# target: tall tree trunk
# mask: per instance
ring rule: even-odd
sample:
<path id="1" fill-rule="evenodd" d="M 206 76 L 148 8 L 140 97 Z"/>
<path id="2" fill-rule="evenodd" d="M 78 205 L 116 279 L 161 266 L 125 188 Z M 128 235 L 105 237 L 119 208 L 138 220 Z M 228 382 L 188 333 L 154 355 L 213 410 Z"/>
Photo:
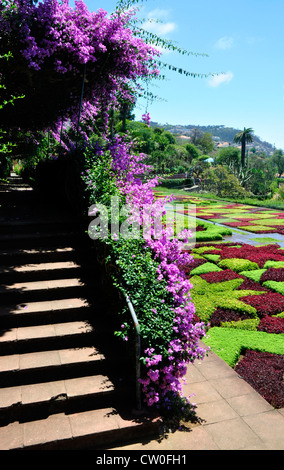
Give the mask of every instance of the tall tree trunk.
<path id="1" fill-rule="evenodd" d="M 245 155 L 246 145 L 245 138 L 242 139 L 241 154 L 241 164 L 243 168 L 245 165 Z"/>

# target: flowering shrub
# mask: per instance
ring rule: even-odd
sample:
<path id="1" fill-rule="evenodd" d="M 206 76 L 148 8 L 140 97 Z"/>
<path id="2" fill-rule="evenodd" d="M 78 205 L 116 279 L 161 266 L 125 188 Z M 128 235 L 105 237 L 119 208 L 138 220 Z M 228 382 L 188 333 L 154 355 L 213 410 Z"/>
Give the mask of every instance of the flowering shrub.
<path id="1" fill-rule="evenodd" d="M 11 96 L 11 90 L 25 94 L 26 99 L 12 107 L 6 112 L 4 109 L 2 119 L 7 125 L 25 128 L 32 125 L 37 129 L 45 129 L 65 118 L 77 123 L 83 83 L 84 85 L 82 117 L 91 118 L 101 112 L 106 121 L 108 111 L 118 95 L 131 100 L 131 92 L 134 88 L 134 81 L 141 77 L 157 76 L 158 72 L 154 58 L 160 52 L 134 34 L 128 26 L 130 18 L 134 16 L 134 11 L 120 12 L 109 15 L 102 9 L 90 13 L 82 0 L 76 0 L 74 9 L 70 7 L 68 1 L 48 0 L 41 2 L 33 2 L 29 0 L 15 0 L 11 2 L 0 2 L 0 22 L 1 38 L 0 53 L 10 51 L 13 59 L 0 70 L 7 79 L 7 96 Z"/>
<path id="2" fill-rule="evenodd" d="M 154 200 L 153 188 L 158 184 L 157 178 L 142 181 L 141 177 L 148 169 L 144 162 L 145 155 L 135 155 L 132 141 L 116 136 L 114 140 L 87 150 L 88 168 L 84 178 L 91 193 L 91 200 L 109 205 L 111 191 L 115 194 L 119 191 L 122 203 L 128 203 L 135 209 L 129 216 L 130 225 L 136 223 L 149 228 L 148 233 L 140 232 L 140 238 L 127 240 L 118 236 L 108 236 L 104 241 L 109 250 L 108 264 L 115 267 L 112 273 L 115 286 L 132 300 L 138 318 L 143 345 L 143 375 L 141 380 L 143 395 L 148 406 L 169 407 L 180 397 L 182 385 L 180 381 L 185 375 L 188 362 L 193 362 L 195 358 L 202 358 L 205 352 L 198 344 L 199 340 L 205 333 L 204 326 L 195 315 L 195 309 L 191 297 L 191 284 L 186 275 L 185 270 L 192 265 L 193 259 L 189 252 L 182 250 L 184 241 L 188 239 L 190 233 L 181 234 L 181 239 L 172 238 L 172 232 L 162 225 L 160 237 L 155 238 L 152 223 L 141 209 L 146 205 L 151 206 L 151 216 L 163 216 L 165 200 Z M 122 313 L 125 317 L 117 334 L 127 341 L 133 328 L 127 320 L 127 308 Z M 196 260 L 197 264 L 205 260 Z M 185 400 L 181 402 L 185 407 Z"/>
<path id="3" fill-rule="evenodd" d="M 270 353 L 255 351 L 246 351 L 245 357 L 238 363 L 235 369 L 249 384 L 273 406 L 276 408 L 280 408 L 284 407 L 284 384 L 283 380 L 284 366 L 284 356 Z"/>
<path id="4" fill-rule="evenodd" d="M 268 333 L 272 333 L 279 334 L 284 333 L 284 318 L 277 317 L 273 317 L 266 315 L 260 320 L 260 322 L 258 328 L 259 331 L 264 331 Z"/>

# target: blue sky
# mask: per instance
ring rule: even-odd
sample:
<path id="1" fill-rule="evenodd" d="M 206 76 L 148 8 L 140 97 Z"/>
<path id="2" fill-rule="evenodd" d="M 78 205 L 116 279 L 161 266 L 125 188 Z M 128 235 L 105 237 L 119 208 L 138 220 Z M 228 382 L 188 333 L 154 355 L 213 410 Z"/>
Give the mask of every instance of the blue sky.
<path id="1" fill-rule="evenodd" d="M 184 0 L 148 0 L 140 3 L 140 16 L 145 19 L 144 27 L 157 33 L 162 37 L 174 42 L 180 47 L 192 52 L 208 54 L 208 57 L 184 56 L 174 53 L 164 52 L 162 59 L 166 62 L 189 71 L 203 74 L 224 73 L 214 77 L 202 78 L 189 78 L 168 70 L 166 80 L 156 82 L 151 91 L 163 98 L 155 103 L 138 102 L 134 113 L 138 121 L 147 108 L 153 121 L 163 124 L 223 125 L 240 129 L 251 127 L 256 135 L 279 148 L 284 149 L 284 30 L 283 26 L 284 0 L 204 0 L 200 1 Z M 87 7 L 92 11 L 102 8 L 110 13 L 115 10 L 116 0 L 84 0 Z M 149 22 L 148 18 L 155 18 L 163 21 L 157 23 Z"/>

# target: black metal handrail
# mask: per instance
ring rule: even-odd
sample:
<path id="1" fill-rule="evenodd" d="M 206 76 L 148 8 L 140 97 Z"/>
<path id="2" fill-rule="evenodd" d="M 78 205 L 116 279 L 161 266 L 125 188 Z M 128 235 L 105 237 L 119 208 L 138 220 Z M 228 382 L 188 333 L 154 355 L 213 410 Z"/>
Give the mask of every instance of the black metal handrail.
<path id="1" fill-rule="evenodd" d="M 137 407 L 140 411 L 142 407 L 141 402 L 141 385 L 139 381 L 141 374 L 140 360 L 141 352 L 141 345 L 140 328 L 138 320 L 134 309 L 130 299 L 128 295 L 126 293 L 126 299 L 128 306 L 130 312 L 132 317 L 135 328 L 136 334 L 136 389 L 136 397 Z"/>

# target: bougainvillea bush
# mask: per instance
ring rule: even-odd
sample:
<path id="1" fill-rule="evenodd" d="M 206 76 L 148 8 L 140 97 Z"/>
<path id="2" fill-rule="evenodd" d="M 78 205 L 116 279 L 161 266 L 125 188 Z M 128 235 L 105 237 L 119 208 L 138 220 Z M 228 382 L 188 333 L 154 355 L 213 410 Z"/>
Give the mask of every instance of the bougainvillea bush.
<path id="1" fill-rule="evenodd" d="M 85 166 L 81 176 L 86 188 L 86 201 L 94 217 L 102 215 L 102 206 L 110 212 L 113 197 L 118 199 L 119 210 L 128 205 L 128 215 L 121 213 L 111 223 L 92 225 L 90 235 L 108 248 L 107 268 L 112 267 L 112 278 L 115 285 L 123 294 L 131 296 L 138 318 L 143 349 L 140 360 L 143 365 L 141 381 L 144 400 L 148 406 L 172 407 L 174 402 L 180 404 L 180 411 L 193 409 L 187 397 L 181 397 L 181 380 L 185 375 L 188 363 L 204 356 L 205 351 L 198 343 L 205 333 L 203 323 L 194 321 L 194 306 L 190 295 L 191 285 L 182 268 L 192 261 L 191 254 L 182 252 L 183 242 L 188 242 L 192 234 L 188 231 L 175 238 L 167 228 L 162 226 L 160 236 L 155 237 L 152 219 L 165 215 L 164 206 L 165 200 L 155 201 L 153 190 L 159 182 L 157 178 L 149 178 L 145 156 L 137 151 L 129 133 L 123 137 L 113 134 L 108 118 L 113 111 L 119 109 L 120 102 L 132 102 L 140 79 L 151 79 L 159 74 L 154 58 L 161 53 L 151 45 L 147 44 L 128 25 L 134 14 L 132 10 L 118 11 L 110 16 L 103 9 L 90 13 L 82 0 L 75 1 L 75 8 L 70 8 L 68 0 L 48 0 L 41 2 L 26 0 L 8 0 L 0 3 L 1 48 L 11 52 L 11 62 L 0 71 L 5 78 L 5 93 L 9 94 L 11 89 L 25 95 L 22 103 L 5 112 L 1 109 L 1 121 L 8 127 L 46 130 L 51 128 L 55 139 L 62 145 L 62 137 L 66 121 L 73 132 L 68 134 L 67 157 L 76 151 Z M 126 342 L 134 328 L 124 310 L 120 329 L 117 333 Z M 150 115 L 144 114 L 143 120 L 148 127 Z M 101 130 L 94 136 L 88 132 L 94 128 Z M 122 224 L 129 237 L 120 235 Z M 143 207 L 151 207 L 150 211 L 143 212 Z M 76 144 L 80 134 L 80 149 Z M 112 230 L 117 223 L 118 231 Z"/>
<path id="2" fill-rule="evenodd" d="M 191 297 L 191 284 L 185 273 L 186 267 L 193 262 L 192 255 L 182 250 L 185 241 L 189 241 L 190 233 L 181 234 L 180 239 L 172 236 L 172 231 L 162 225 L 160 236 L 155 238 L 154 228 L 142 209 L 146 206 L 151 207 L 151 217 L 164 214 L 164 200 L 155 201 L 153 189 L 158 183 L 157 178 L 142 181 L 141 177 L 148 168 L 143 161 L 146 156 L 135 153 L 134 141 L 117 136 L 111 140 L 87 149 L 86 153 L 87 169 L 83 176 L 92 206 L 92 215 L 96 215 L 98 211 L 96 205 L 101 202 L 110 210 L 111 196 L 119 196 L 120 207 L 126 204 L 135 209 L 128 217 L 130 235 L 136 223 L 139 227 L 138 236 L 126 238 L 112 232 L 110 224 L 106 235 L 100 242 L 107 246 L 109 255 L 106 261 L 112 269 L 112 278 L 115 285 L 125 296 L 129 296 L 137 313 L 143 347 L 141 358 L 143 365 L 143 372 L 140 382 L 142 386 L 143 395 L 148 406 L 156 406 L 160 409 L 170 408 L 179 401 L 184 411 L 192 408 L 187 397 L 181 397 L 182 381 L 186 373 L 188 363 L 204 356 L 205 350 L 199 345 L 199 341 L 205 334 L 204 324 L 195 318 L 195 309 Z M 121 328 L 116 334 L 127 342 L 133 333 L 133 324 L 129 319 L 128 311 L 126 307 L 122 312 Z M 119 221 L 119 228 L 126 220 L 122 214 Z M 145 224 L 149 229 L 148 234 L 143 231 Z M 93 234 L 100 234 L 100 227 Z"/>
<path id="3" fill-rule="evenodd" d="M 76 0 L 74 8 L 69 7 L 69 0 L 46 0 L 42 2 L 33 2 L 29 0 L 0 1 L 0 28 L 1 32 L 0 55 L 11 51 L 11 59 L 1 67 L 1 73 L 5 78 L 5 93 L 9 98 L 12 94 L 25 95 L 25 99 L 19 101 L 6 109 L 1 110 L 1 120 L 7 128 L 15 127 L 44 130 L 61 123 L 62 119 L 77 123 L 79 117 L 93 118 L 101 113 L 105 124 L 110 107 L 115 105 L 117 98 L 132 98 L 131 90 L 135 89 L 134 81 L 141 77 L 149 78 L 159 73 L 156 67 L 154 58 L 159 54 L 158 50 L 147 44 L 128 27 L 129 20 L 133 17 L 133 10 L 123 11 L 109 15 L 102 9 L 91 13 L 82 0 Z"/>

